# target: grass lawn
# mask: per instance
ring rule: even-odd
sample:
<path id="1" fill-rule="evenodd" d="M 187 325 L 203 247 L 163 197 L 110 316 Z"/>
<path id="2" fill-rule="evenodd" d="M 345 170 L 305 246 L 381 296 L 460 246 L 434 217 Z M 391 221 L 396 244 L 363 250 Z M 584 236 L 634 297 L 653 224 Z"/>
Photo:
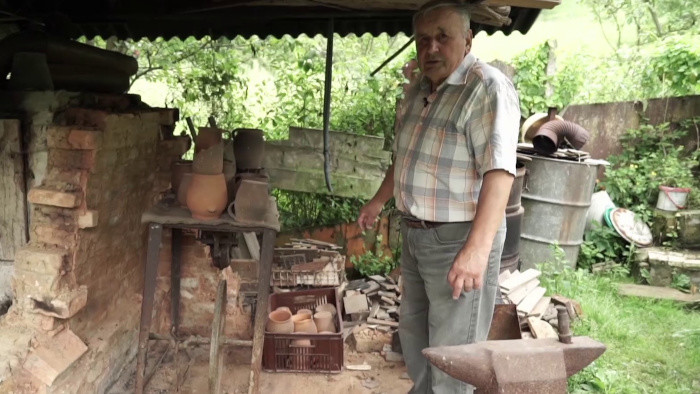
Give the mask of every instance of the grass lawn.
<path id="1" fill-rule="evenodd" d="M 608 349 L 599 359 L 569 380 L 569 391 L 574 393 L 587 392 L 626 393 L 700 393 L 700 311 L 687 309 L 679 303 L 633 297 L 624 297 L 617 294 L 617 284 L 631 282 L 630 278 L 623 274 L 604 276 L 591 274 L 587 272 L 569 270 L 557 275 L 547 272 L 547 268 L 543 267 L 543 283 L 548 290 L 547 294 L 561 294 L 579 301 L 584 309 L 584 317 L 573 325 L 574 335 L 586 335 L 605 344 Z"/>

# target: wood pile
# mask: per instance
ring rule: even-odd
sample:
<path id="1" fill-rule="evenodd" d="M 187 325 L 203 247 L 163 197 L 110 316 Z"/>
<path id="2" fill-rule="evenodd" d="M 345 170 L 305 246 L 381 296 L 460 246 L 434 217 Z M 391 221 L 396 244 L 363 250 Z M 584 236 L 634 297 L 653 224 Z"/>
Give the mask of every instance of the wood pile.
<path id="1" fill-rule="evenodd" d="M 392 339 L 398 330 L 401 299 L 401 276 L 395 277 L 388 275 L 373 275 L 365 279 L 350 281 L 344 288 L 343 300 L 344 312 L 350 321 L 343 324 L 348 330 L 347 336 L 352 335 L 357 352 L 368 352 L 375 351 L 380 352 L 386 357 L 387 361 L 397 361 L 401 358 L 396 349 L 391 349 Z"/>
<path id="2" fill-rule="evenodd" d="M 565 307 L 571 322 L 577 317 L 584 315 L 579 302 L 560 295 L 545 296 L 546 289 L 540 285 L 539 279 L 541 272 L 535 269 L 529 269 L 523 272 L 517 270 L 513 272 L 505 271 L 499 275 L 499 285 L 504 303 L 517 305 L 517 311 L 521 325 L 521 329 L 529 330 L 533 338 L 558 338 L 558 314 L 556 306 L 561 305 Z M 529 336 L 524 333 L 524 338 Z"/>

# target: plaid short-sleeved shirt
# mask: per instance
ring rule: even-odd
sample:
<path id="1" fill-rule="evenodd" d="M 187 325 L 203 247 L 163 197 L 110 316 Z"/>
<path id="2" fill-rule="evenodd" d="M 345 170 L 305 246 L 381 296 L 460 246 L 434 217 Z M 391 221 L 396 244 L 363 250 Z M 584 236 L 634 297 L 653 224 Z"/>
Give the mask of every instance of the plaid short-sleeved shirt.
<path id="1" fill-rule="evenodd" d="M 431 95 L 429 81 L 423 77 L 416 83 L 408 88 L 405 98 L 398 108 L 394 149 L 394 192 L 397 208 L 404 213 L 426 221 L 456 222 L 473 220 L 484 174 L 490 170 L 503 169 L 515 175 L 516 150 L 520 117 L 519 100 L 512 83 L 498 70 L 468 54 L 457 69 Z"/>

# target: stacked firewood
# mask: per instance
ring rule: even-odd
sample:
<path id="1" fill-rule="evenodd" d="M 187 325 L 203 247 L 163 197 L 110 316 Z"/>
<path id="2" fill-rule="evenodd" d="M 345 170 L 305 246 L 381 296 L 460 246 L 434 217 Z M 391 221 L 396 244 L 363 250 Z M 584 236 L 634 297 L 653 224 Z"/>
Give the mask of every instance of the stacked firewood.
<path id="1" fill-rule="evenodd" d="M 565 307 L 571 321 L 577 317 L 583 314 L 580 303 L 575 300 L 559 295 L 545 296 L 546 289 L 540 285 L 541 272 L 535 269 L 529 269 L 523 272 L 517 270 L 513 272 L 505 271 L 499 276 L 499 284 L 503 302 L 517 305 L 517 312 L 520 319 L 521 329 L 525 330 L 523 337 L 528 337 L 527 329 L 534 338 L 557 338 L 558 320 L 557 304 Z"/>
<path id="2" fill-rule="evenodd" d="M 348 331 L 344 334 L 346 338 L 351 334 L 354 342 L 355 350 L 359 352 L 381 352 L 388 361 L 398 361 L 401 357 L 399 353 L 400 349 L 395 349 L 392 342 L 398 328 L 401 298 L 401 276 L 373 275 L 365 279 L 350 281 L 344 289 L 343 300 L 344 311 L 348 320 L 344 325 Z"/>

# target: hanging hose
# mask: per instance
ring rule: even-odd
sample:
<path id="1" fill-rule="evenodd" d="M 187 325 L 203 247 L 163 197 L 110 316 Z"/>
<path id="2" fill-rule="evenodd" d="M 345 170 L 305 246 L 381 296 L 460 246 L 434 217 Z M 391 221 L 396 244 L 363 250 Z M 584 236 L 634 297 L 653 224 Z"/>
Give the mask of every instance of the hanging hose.
<path id="1" fill-rule="evenodd" d="M 329 144 L 330 146 L 329 133 L 330 110 L 331 98 L 332 68 L 333 50 L 334 18 L 329 18 L 327 41 L 326 64 L 325 74 L 324 93 L 323 131 L 324 171 L 326 185 L 329 191 L 333 193 L 330 175 L 330 153 Z"/>

